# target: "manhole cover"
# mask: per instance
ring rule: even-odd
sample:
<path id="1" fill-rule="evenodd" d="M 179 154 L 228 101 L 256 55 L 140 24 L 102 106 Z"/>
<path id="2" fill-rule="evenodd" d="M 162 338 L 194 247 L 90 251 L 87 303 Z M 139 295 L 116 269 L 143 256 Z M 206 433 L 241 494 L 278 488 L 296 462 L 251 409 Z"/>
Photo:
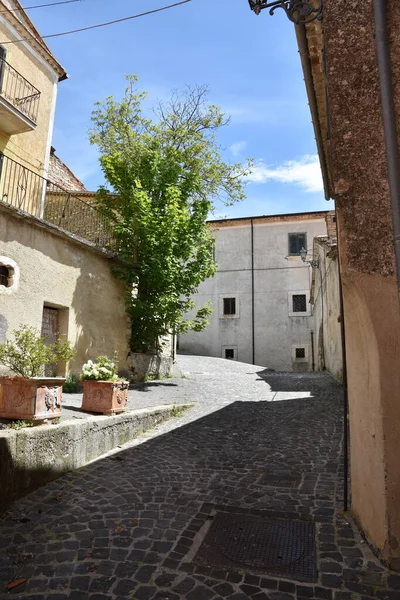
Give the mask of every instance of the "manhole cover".
<path id="1" fill-rule="evenodd" d="M 315 528 L 314 523 L 304 521 L 255 517 L 244 515 L 224 513 L 218 513 L 194 560 L 195 563 L 221 568 L 230 568 L 255 570 L 278 576 L 283 576 L 301 581 L 314 582 L 316 578 Z"/>
<path id="2" fill-rule="evenodd" d="M 260 483 L 273 487 L 298 487 L 301 482 L 301 477 L 295 475 L 283 474 L 283 475 L 271 473 L 265 473 L 261 476 Z"/>

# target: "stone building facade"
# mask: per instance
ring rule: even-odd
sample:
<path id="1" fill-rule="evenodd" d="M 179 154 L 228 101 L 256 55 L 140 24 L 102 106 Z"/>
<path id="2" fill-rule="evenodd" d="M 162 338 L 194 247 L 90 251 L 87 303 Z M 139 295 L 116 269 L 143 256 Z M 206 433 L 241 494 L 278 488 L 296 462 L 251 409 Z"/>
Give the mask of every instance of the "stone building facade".
<path id="1" fill-rule="evenodd" d="M 215 257 L 218 267 L 215 277 L 202 283 L 197 294 L 192 297 L 198 306 L 210 300 L 214 310 L 208 328 L 199 333 L 191 332 L 179 338 L 179 348 L 196 354 L 215 356 L 255 364 L 272 369 L 290 371 L 312 371 L 312 321 L 310 301 L 311 268 L 301 260 L 299 251 L 303 245 L 311 254 L 314 236 L 326 234 L 326 212 L 314 212 L 283 215 L 210 221 L 215 238 Z"/>

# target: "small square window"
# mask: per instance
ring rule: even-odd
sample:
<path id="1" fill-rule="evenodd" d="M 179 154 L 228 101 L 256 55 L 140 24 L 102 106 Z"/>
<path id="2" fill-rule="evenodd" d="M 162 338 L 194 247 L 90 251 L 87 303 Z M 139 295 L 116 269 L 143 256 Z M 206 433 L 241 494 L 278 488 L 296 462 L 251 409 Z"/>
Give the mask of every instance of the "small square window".
<path id="1" fill-rule="evenodd" d="M 235 315 L 236 313 L 236 299 L 235 297 L 231 298 L 223 298 L 223 314 L 226 315 Z"/>
<path id="2" fill-rule="evenodd" d="M 307 312 L 307 305 L 306 294 L 293 294 L 292 298 L 293 308 L 293 312 Z"/>
<path id="3" fill-rule="evenodd" d="M 307 237 L 306 233 L 289 233 L 289 255 L 293 256 L 300 255 L 300 251 L 302 248 L 307 249 Z"/>
<path id="4" fill-rule="evenodd" d="M 295 355 L 296 359 L 299 359 L 306 358 L 306 352 L 304 347 L 302 348 L 296 348 L 295 351 Z"/>
<path id="5" fill-rule="evenodd" d="M 225 348 L 225 358 L 228 359 L 234 359 L 235 357 L 234 353 L 234 349 L 232 348 Z"/>

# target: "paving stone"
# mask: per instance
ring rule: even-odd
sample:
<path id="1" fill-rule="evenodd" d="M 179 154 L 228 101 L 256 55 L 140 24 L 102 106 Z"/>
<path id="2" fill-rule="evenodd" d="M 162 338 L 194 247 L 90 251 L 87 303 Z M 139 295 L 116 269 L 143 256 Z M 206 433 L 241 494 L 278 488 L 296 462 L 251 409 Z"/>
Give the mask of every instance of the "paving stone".
<path id="1" fill-rule="evenodd" d="M 14 579 L 17 567 L 29 579 L 28 584 L 5 596 L 31 600 L 119 600 L 249 600 L 400 600 L 400 576 L 390 572 L 380 564 L 341 511 L 343 466 L 341 453 L 342 388 L 326 373 L 271 373 L 260 367 L 208 357 L 179 356 L 177 360 L 187 377 L 138 385 L 129 392 L 129 402 L 141 407 L 170 403 L 193 402 L 193 408 L 135 439 L 116 454 L 68 474 L 20 500 L 0 523 L 0 585 Z M 213 561 L 208 565 L 197 565 L 189 558 L 202 528 L 216 512 L 226 510 L 279 518 L 311 519 L 316 521 L 319 564 L 318 580 L 313 584 L 291 581 L 239 565 L 227 571 Z M 300 477 L 302 482 L 298 489 L 267 485 L 265 477 L 265 472 Z M 294 392 L 306 392 L 310 397 L 293 400 Z M 277 390 L 282 401 L 272 401 Z M 33 555 L 25 564 L 24 553 Z"/>

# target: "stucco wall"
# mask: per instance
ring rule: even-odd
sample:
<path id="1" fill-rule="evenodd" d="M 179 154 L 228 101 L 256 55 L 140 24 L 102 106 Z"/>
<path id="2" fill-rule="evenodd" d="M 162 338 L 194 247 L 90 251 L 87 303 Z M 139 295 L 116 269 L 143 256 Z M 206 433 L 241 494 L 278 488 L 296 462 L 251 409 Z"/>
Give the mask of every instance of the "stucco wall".
<path id="1" fill-rule="evenodd" d="M 400 314 L 395 271 L 393 236 L 375 45 L 372 2 L 349 2 L 345 0 L 324 0 L 324 32 L 326 47 L 326 68 L 330 121 L 330 148 L 339 230 L 339 241 L 344 300 L 350 420 L 352 494 L 352 510 L 370 540 L 393 567 L 400 569 L 400 478 L 399 461 L 400 411 Z M 400 121 L 400 4 L 395 0 L 388 0 L 388 22 L 391 35 L 391 54 L 398 128 Z"/>
<path id="2" fill-rule="evenodd" d="M 0 206 L 0 255 L 14 261 L 19 272 L 19 281 L 11 288 L 0 288 L 0 338 L 1 342 L 16 328 L 23 324 L 41 329 L 43 304 L 60 308 L 60 320 L 61 332 L 66 334 L 78 352 L 69 365 L 69 370 L 78 372 L 85 361 L 101 354 L 118 355 L 121 367 L 126 367 L 129 330 L 124 304 L 125 292 L 124 284 L 112 275 L 110 258 L 106 254 L 76 242 L 35 225 L 31 220 L 15 216 L 11 210 Z"/>
<path id="3" fill-rule="evenodd" d="M 307 248 L 312 249 L 313 236 L 326 233 L 325 214 L 324 215 L 298 219 L 288 216 L 283 220 L 253 220 L 254 233 L 254 364 L 278 370 L 311 370 L 311 314 L 308 307 L 307 316 L 290 315 L 290 293 L 307 293 L 307 301 L 310 288 L 310 268 L 297 257 L 288 257 L 288 233 L 307 233 Z M 199 307 L 210 299 L 214 309 L 207 329 L 200 333 L 192 332 L 180 337 L 179 348 L 197 354 L 224 357 L 224 347 L 233 347 L 237 350 L 236 359 L 243 362 L 252 363 L 253 358 L 252 341 L 252 282 L 251 259 L 251 223 L 249 219 L 225 223 L 212 223 L 216 240 L 216 260 L 218 267 L 215 277 L 202 283 L 197 294 L 193 298 Z M 238 315 L 234 317 L 223 317 L 222 312 L 222 297 L 236 296 Z M 294 345 L 306 347 L 308 356 L 306 362 L 292 360 Z"/>
<path id="4" fill-rule="evenodd" d="M 326 239 L 316 240 L 314 246 L 314 258 L 319 261 L 319 266 L 314 271 L 313 309 L 314 323 L 314 346 L 315 366 L 316 370 L 327 370 L 337 379 L 342 380 L 343 368 L 340 316 L 339 273 L 337 251 L 336 245 L 330 245 Z"/>

